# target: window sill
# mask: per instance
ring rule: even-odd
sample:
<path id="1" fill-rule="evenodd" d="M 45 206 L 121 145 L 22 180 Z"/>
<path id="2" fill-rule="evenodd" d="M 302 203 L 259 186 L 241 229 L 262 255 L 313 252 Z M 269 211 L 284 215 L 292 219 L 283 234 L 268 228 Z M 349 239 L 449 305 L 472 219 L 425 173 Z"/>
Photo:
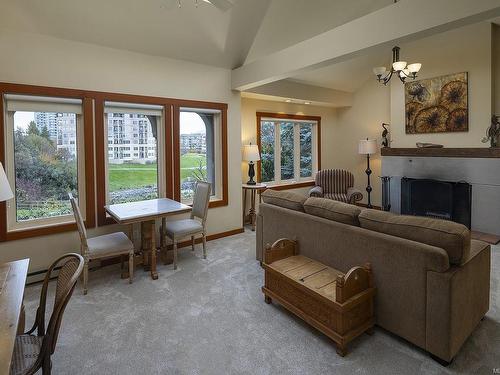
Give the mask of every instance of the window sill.
<path id="1" fill-rule="evenodd" d="M 312 181 L 305 181 L 290 183 L 274 185 L 268 185 L 268 188 L 274 190 L 287 190 L 300 188 L 312 186 L 315 186 L 315 181 L 311 180 Z"/>
<path id="2" fill-rule="evenodd" d="M 39 226 L 26 229 L 12 230 L 5 233 L 5 237 L 0 240 L 2 241 L 12 241 L 21 239 L 30 238 L 49 235 L 67 232 L 73 231 L 77 231 L 78 229 L 75 222 L 68 222 L 62 223 Z M 85 226 L 88 228 L 87 222 L 85 222 Z"/>

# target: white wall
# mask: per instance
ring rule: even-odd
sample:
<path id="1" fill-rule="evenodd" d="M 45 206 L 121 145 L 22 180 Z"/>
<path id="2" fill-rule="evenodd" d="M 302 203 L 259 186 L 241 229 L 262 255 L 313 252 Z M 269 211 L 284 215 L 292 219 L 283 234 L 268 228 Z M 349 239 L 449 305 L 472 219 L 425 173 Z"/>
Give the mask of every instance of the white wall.
<path id="1" fill-rule="evenodd" d="M 229 206 L 210 209 L 208 217 L 208 234 L 224 232 L 241 227 L 241 158 L 240 95 L 230 90 L 230 71 L 187 62 L 151 56 L 33 34 L 18 33 L 0 30 L 0 81 L 5 82 L 72 88 L 198 100 L 224 102 L 228 103 L 228 134 Z M 79 242 L 76 231 L 36 238 L 0 243 L 0 262 L 29 257 L 31 260 L 30 271 L 44 269 L 59 255 L 69 251 L 77 251 Z M 118 230 L 116 225 L 89 231 L 90 236 L 100 233 Z"/>

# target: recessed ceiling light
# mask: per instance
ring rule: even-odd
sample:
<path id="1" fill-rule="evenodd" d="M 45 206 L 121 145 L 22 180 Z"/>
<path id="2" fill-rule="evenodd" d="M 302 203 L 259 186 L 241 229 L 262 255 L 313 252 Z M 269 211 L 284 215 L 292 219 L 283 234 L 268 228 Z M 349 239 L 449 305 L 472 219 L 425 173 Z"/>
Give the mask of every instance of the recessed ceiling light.
<path id="1" fill-rule="evenodd" d="M 285 102 L 289 103 L 293 101 L 291 99 L 287 99 L 286 98 Z"/>
<path id="2" fill-rule="evenodd" d="M 312 103 L 308 101 L 307 101 L 305 102 L 304 103 L 304 104 L 309 105 Z"/>

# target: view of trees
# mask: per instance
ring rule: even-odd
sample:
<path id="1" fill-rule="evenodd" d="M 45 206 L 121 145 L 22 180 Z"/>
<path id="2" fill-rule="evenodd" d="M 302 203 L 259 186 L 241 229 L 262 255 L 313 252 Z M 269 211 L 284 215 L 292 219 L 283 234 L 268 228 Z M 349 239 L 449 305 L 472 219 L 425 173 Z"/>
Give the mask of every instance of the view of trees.
<path id="1" fill-rule="evenodd" d="M 14 134 L 14 153 L 16 184 L 17 220 L 25 220 L 56 216 L 72 213 L 67 194 L 72 191 L 77 196 L 77 161 L 66 149 L 58 149 L 54 141 L 49 138 L 49 132 L 45 127 L 40 131 L 35 122 L 31 121 L 27 129 L 17 128 Z"/>
<path id="2" fill-rule="evenodd" d="M 300 177 L 311 177 L 313 165 L 312 164 L 312 124 L 300 124 Z"/>
<path id="3" fill-rule="evenodd" d="M 281 156 L 280 171 L 280 180 L 292 180 L 295 176 L 295 169 L 294 171 L 296 153 L 294 139 L 295 132 L 294 131 L 295 126 L 299 126 L 299 139 L 300 149 L 298 154 L 300 155 L 300 177 L 311 177 L 313 169 L 312 136 L 313 133 L 312 124 L 308 123 L 296 123 L 284 121 L 278 122 L 278 125 L 281 148 L 279 151 Z M 275 134 L 276 130 L 274 121 L 262 121 L 261 126 L 261 181 L 266 182 L 275 181 L 275 154 L 276 143 Z"/>
<path id="4" fill-rule="evenodd" d="M 275 132 L 274 122 L 262 122 L 261 127 L 261 180 L 264 182 L 269 182 L 274 180 L 274 157 L 275 139 L 274 130 Z"/>

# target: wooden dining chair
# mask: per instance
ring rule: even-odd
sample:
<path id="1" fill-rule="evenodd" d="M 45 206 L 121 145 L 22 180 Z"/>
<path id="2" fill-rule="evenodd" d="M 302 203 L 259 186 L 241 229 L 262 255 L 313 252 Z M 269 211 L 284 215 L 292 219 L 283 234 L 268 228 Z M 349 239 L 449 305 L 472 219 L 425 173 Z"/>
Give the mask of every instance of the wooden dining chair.
<path id="1" fill-rule="evenodd" d="M 84 258 L 78 254 L 72 253 L 63 256 L 56 260 L 49 268 L 46 274 L 42 287 L 39 305 L 33 327 L 25 333 L 16 337 L 11 366 L 10 371 L 10 375 L 29 375 L 34 374 L 41 368 L 44 375 L 50 374 L 51 370 L 51 355 L 54 353 L 64 311 L 72 295 L 83 268 L 84 264 Z M 56 285 L 54 303 L 52 312 L 47 328 L 45 325 L 45 316 L 48 288 L 49 282 L 54 275 L 52 273 L 59 269 L 56 281 Z"/>
<path id="2" fill-rule="evenodd" d="M 192 250 L 195 251 L 195 236 L 201 234 L 203 245 L 203 258 L 206 259 L 206 222 L 211 189 L 211 185 L 206 182 L 198 181 L 196 184 L 194 198 L 192 207 L 191 216 L 189 219 L 176 220 L 166 222 L 165 228 L 159 229 L 164 231 L 161 235 L 165 234 L 173 243 L 173 248 L 174 260 L 173 258 L 174 269 L 177 269 L 177 248 L 179 240 L 187 237 L 191 237 Z"/>
<path id="3" fill-rule="evenodd" d="M 87 294 L 88 273 L 89 263 L 90 260 L 100 259 L 118 256 L 128 255 L 129 261 L 129 281 L 131 284 L 133 280 L 134 264 L 134 246 L 132 242 L 125 233 L 121 232 L 112 233 L 91 238 L 87 238 L 87 232 L 76 199 L 69 193 L 69 197 L 74 214 L 81 242 L 81 253 L 84 259 L 83 280 L 83 284 L 84 294 Z"/>

